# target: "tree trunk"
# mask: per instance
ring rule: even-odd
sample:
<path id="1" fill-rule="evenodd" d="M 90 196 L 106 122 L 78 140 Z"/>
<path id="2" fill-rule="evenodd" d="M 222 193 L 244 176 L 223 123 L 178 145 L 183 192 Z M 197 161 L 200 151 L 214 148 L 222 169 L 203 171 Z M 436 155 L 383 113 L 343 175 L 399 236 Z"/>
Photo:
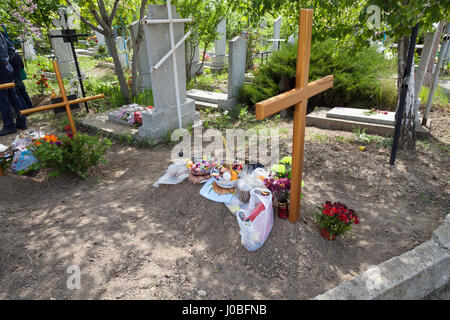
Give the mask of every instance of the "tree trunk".
<path id="1" fill-rule="evenodd" d="M 138 54 L 140 47 L 140 46 L 142 39 L 142 35 L 140 31 L 140 28 L 138 26 L 138 30 L 136 38 L 134 40 L 133 33 L 131 33 L 131 37 L 133 46 L 133 52 L 131 64 L 132 66 L 132 82 L 131 89 L 133 97 L 137 97 L 138 93 L 138 77 L 137 64 Z"/>
<path id="2" fill-rule="evenodd" d="M 403 78 L 405 69 L 410 39 L 406 36 L 401 36 L 398 42 L 398 60 L 397 81 L 397 110 L 399 103 L 400 97 Z"/>
<path id="3" fill-rule="evenodd" d="M 118 78 L 120 89 L 121 92 L 125 99 L 125 101 L 128 105 L 130 102 L 130 97 L 127 82 L 125 78 L 125 77 L 117 50 L 116 43 L 113 32 L 107 32 L 105 29 L 105 39 L 110 49 L 112 58 L 113 58 L 114 63 L 115 67 L 115 72 Z"/>
<path id="4" fill-rule="evenodd" d="M 399 149 L 405 151 L 415 151 L 416 134 L 415 129 L 416 120 L 415 122 L 414 101 L 414 59 L 412 63 L 411 73 L 408 84 L 408 90 L 406 98 L 404 111 L 402 117 L 402 122 L 399 139 Z M 400 37 L 398 44 L 398 67 L 397 90 L 398 94 L 397 99 L 397 113 L 399 110 L 399 105 L 405 69 L 407 61 L 407 57 L 410 41 L 409 37 Z"/>
<path id="5" fill-rule="evenodd" d="M 133 37 L 133 32 L 131 32 L 131 38 L 133 50 L 132 63 L 132 74 L 131 89 L 133 97 L 137 97 L 138 93 L 138 79 L 137 62 L 140 46 L 143 40 L 143 36 L 144 30 L 142 24 L 139 22 L 138 25 L 136 37 Z M 140 10 L 139 20 L 140 21 L 146 17 L 146 13 L 148 0 L 142 0 Z"/>

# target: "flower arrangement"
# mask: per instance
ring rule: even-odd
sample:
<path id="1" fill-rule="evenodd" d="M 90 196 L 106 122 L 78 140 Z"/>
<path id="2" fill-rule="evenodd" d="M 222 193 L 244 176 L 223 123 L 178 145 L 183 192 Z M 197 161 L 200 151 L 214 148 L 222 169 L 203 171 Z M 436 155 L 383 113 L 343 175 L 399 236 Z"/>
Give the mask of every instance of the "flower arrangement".
<path id="1" fill-rule="evenodd" d="M 127 122 L 128 123 L 137 127 L 140 127 L 142 124 L 142 112 L 138 110 L 127 110 L 126 108 L 122 108 L 117 114 L 117 118 Z"/>
<path id="2" fill-rule="evenodd" d="M 326 201 L 325 203 L 317 207 L 320 211 L 320 213 L 315 213 L 314 217 L 316 221 L 322 229 L 329 233 L 332 239 L 339 235 L 343 235 L 349 231 L 352 227 L 352 224 L 359 224 L 360 220 L 358 214 L 352 209 L 350 209 L 345 205 L 339 202 L 330 203 L 330 201 Z"/>
<path id="3" fill-rule="evenodd" d="M 372 115 L 381 114 L 387 115 L 388 113 L 387 111 L 383 111 L 376 109 L 371 109 L 371 110 L 363 112 L 364 115 L 368 115 L 368 116 Z"/>
<path id="4" fill-rule="evenodd" d="M 35 140 L 35 146 L 39 146 L 46 143 L 53 145 L 61 146 L 62 144 L 62 143 L 57 136 L 53 135 L 45 135 L 44 137 L 39 139 Z"/>
<path id="5" fill-rule="evenodd" d="M 266 186 L 276 197 L 278 202 L 287 202 L 289 199 L 291 184 L 291 180 L 287 178 L 278 178 L 268 177 L 268 178 L 264 180 L 264 182 Z"/>
<path id="6" fill-rule="evenodd" d="M 97 44 L 98 44 L 98 40 L 96 36 L 94 35 L 92 36 L 91 36 L 86 39 L 89 43 L 89 45 L 94 46 Z"/>
<path id="7" fill-rule="evenodd" d="M 48 78 L 43 74 L 42 73 L 39 77 L 36 73 L 35 75 L 34 73 L 33 78 L 37 80 L 35 84 L 39 86 L 39 94 L 42 96 L 47 93 L 48 90 L 51 90 L 51 88 L 49 84 L 48 83 Z"/>

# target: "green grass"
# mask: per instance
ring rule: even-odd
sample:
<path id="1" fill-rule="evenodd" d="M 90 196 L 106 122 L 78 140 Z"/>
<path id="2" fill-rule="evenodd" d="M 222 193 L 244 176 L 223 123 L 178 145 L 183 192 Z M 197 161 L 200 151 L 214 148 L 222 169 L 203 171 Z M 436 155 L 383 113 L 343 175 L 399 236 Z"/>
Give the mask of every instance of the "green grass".
<path id="1" fill-rule="evenodd" d="M 219 92 L 224 92 L 217 88 L 220 84 L 227 83 L 228 79 L 228 73 L 226 70 L 222 70 L 220 73 L 211 73 L 209 69 L 205 69 L 205 72 L 201 75 L 190 81 L 187 86 L 187 90 L 194 89 L 210 91 Z"/>
<path id="2" fill-rule="evenodd" d="M 438 86 L 435 91 L 433 96 L 432 105 L 433 106 L 437 107 L 450 108 L 449 100 L 447 96 L 442 88 Z M 426 106 L 428 98 L 430 92 L 430 88 L 428 87 L 423 86 L 419 94 L 419 98 L 421 99 L 421 105 L 422 105 Z"/>
<path id="3" fill-rule="evenodd" d="M 222 131 L 226 129 L 245 129 L 243 130 L 253 129 L 257 131 L 257 132 L 278 127 L 280 122 L 280 116 L 276 115 L 263 120 L 257 120 L 254 115 L 253 112 L 249 111 L 247 106 L 237 105 L 231 110 L 220 110 L 209 108 L 205 108 L 204 110 L 200 110 L 200 116 L 205 129 L 214 128 Z"/>

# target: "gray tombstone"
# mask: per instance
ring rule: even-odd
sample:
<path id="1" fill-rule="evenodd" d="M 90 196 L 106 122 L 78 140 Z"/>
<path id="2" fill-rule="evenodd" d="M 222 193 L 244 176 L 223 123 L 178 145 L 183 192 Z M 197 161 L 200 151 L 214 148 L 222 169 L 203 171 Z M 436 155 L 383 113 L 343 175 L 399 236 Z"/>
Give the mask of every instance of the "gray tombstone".
<path id="1" fill-rule="evenodd" d="M 26 38 L 24 44 L 24 51 L 25 59 L 28 60 L 36 60 L 37 58 L 36 52 L 34 48 L 34 46 L 33 39 L 29 36 L 27 37 Z"/>
<path id="2" fill-rule="evenodd" d="M 127 54 L 126 46 L 125 46 L 123 37 L 121 36 L 117 36 L 116 39 L 117 53 L 118 51 L 119 60 L 121 64 L 122 68 L 128 68 L 127 61 L 128 61 Z"/>
<path id="3" fill-rule="evenodd" d="M 97 48 L 97 51 L 99 46 L 103 46 L 107 48 L 106 42 L 105 38 L 103 34 L 99 32 L 94 30 L 94 32 L 98 42 L 97 41 L 96 50 Z M 99 28 L 101 28 L 100 26 Z"/>
<path id="4" fill-rule="evenodd" d="M 291 35 L 288 39 L 288 43 L 293 44 L 295 44 L 295 39 L 294 35 Z"/>
<path id="5" fill-rule="evenodd" d="M 246 51 L 246 40 L 238 36 L 233 39 L 229 41 L 229 56 L 228 79 L 228 98 L 233 99 L 237 98 L 240 89 L 243 85 L 245 80 Z"/>
<path id="6" fill-rule="evenodd" d="M 212 58 L 212 64 L 211 66 L 212 70 L 217 71 L 223 69 L 225 66 L 226 44 L 226 20 L 222 19 L 219 23 L 216 28 L 218 34 L 218 38 L 215 41 L 215 53 L 213 57 Z"/>
<path id="7" fill-rule="evenodd" d="M 419 65 L 417 72 L 417 77 L 415 81 L 414 94 L 415 101 L 414 102 L 414 108 L 417 120 L 418 120 L 418 114 L 420 102 L 419 94 L 426 74 L 432 51 L 435 37 L 435 33 L 427 32 L 425 36 L 423 48 L 421 54 Z"/>
<path id="8" fill-rule="evenodd" d="M 200 60 L 200 52 L 198 44 L 195 48 L 195 50 L 192 62 L 191 61 L 191 66 L 190 73 L 191 79 L 195 74 L 199 73 L 202 73 L 203 69 L 202 63 Z M 187 59 L 190 59 L 190 54 L 191 54 L 189 45 L 187 45 Z"/>
<path id="9" fill-rule="evenodd" d="M 280 39 L 281 26 L 282 18 L 280 15 L 278 18 L 274 20 L 273 29 L 273 39 Z M 275 41 L 273 42 L 272 51 L 278 51 L 279 46 L 279 42 L 277 41 Z"/>
<path id="10" fill-rule="evenodd" d="M 73 55 L 70 43 L 64 41 L 62 37 L 55 38 L 51 36 L 51 45 L 58 62 L 62 78 L 71 78 L 76 77 L 76 69 Z M 54 29 L 49 31 L 50 35 L 55 36 L 62 35 L 61 29 Z"/>
<path id="11" fill-rule="evenodd" d="M 178 128 L 178 116 L 176 102 L 176 96 L 173 65 L 171 56 L 156 71 L 151 73 L 151 79 L 154 101 L 154 108 L 143 112 L 142 117 L 143 123 L 139 130 L 139 135 L 145 137 L 157 140 L 161 140 L 168 132 Z M 170 45 L 169 24 L 165 23 L 159 24 L 149 24 L 144 27 L 146 44 L 148 52 L 150 68 L 158 63 L 170 50 Z M 195 101 L 186 97 L 185 51 L 185 44 L 183 43 L 176 51 L 178 83 L 180 96 L 182 125 L 185 127 L 194 122 L 196 116 L 195 109 Z M 167 5 L 149 5 L 147 19 L 151 20 L 168 19 Z M 176 44 L 184 35 L 184 23 L 173 23 L 174 41 Z M 180 18 L 176 10 L 176 8 L 173 4 L 171 7 L 173 20 Z"/>
<path id="12" fill-rule="evenodd" d="M 137 66 L 137 83 L 138 91 L 150 90 L 152 89 L 151 84 L 150 68 L 147 48 L 147 44 L 145 38 L 143 38 L 140 44 L 136 62 Z M 133 44 L 137 35 L 138 28 L 139 24 L 139 21 L 136 21 L 129 26 L 131 37 L 133 39 L 132 44 Z"/>

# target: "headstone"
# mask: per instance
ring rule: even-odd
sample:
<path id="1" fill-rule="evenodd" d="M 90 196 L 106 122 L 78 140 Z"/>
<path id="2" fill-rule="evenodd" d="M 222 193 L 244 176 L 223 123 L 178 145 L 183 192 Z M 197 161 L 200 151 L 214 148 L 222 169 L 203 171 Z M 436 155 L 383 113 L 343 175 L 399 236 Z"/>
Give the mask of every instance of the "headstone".
<path id="1" fill-rule="evenodd" d="M 151 83 L 150 68 L 147 48 L 147 44 L 145 38 L 143 38 L 140 44 L 136 62 L 137 66 L 137 83 L 138 91 L 151 90 L 152 88 Z M 136 21 L 129 26 L 131 37 L 133 39 L 132 43 L 133 43 L 138 31 L 139 21 Z"/>
<path id="2" fill-rule="evenodd" d="M 124 44 L 124 40 L 122 36 L 117 36 L 116 39 L 117 50 L 119 58 L 122 68 L 128 67 L 127 62 L 127 52 L 126 48 Z"/>
<path id="3" fill-rule="evenodd" d="M 290 37 L 289 35 L 288 42 L 288 43 L 295 44 L 295 38 L 292 34 Z"/>
<path id="4" fill-rule="evenodd" d="M 245 80 L 246 51 L 246 40 L 238 36 L 233 39 L 229 41 L 229 53 L 228 76 L 228 98 L 233 99 L 237 98 L 240 89 L 243 85 Z"/>
<path id="5" fill-rule="evenodd" d="M 393 126 L 395 125 L 395 112 L 387 112 L 387 114 L 382 113 L 368 114 L 370 110 L 364 109 L 350 108 L 340 107 L 336 107 L 328 111 L 325 118 L 339 119 L 351 121 L 368 123 L 384 125 Z"/>
<path id="6" fill-rule="evenodd" d="M 278 18 L 274 20 L 273 29 L 273 39 L 280 39 L 281 26 L 282 18 L 280 15 Z M 272 51 L 278 51 L 279 43 L 278 41 L 275 41 L 273 42 Z"/>
<path id="7" fill-rule="evenodd" d="M 151 79 L 154 101 L 154 108 L 147 110 L 142 113 L 143 124 L 139 129 L 139 135 L 153 139 L 158 140 L 165 136 L 168 132 L 178 128 L 178 116 L 176 102 L 176 92 L 174 88 L 174 74 L 173 65 L 169 57 L 155 72 L 151 73 Z M 169 52 L 171 47 L 170 43 L 169 24 L 165 23 L 158 24 L 147 24 L 144 29 L 150 68 L 155 65 Z M 186 97 L 185 51 L 185 45 L 183 42 L 176 51 L 177 69 L 180 99 L 181 118 L 183 127 L 193 123 L 196 117 L 195 108 L 195 101 Z M 153 20 L 168 19 L 167 5 L 149 5 L 147 19 Z M 176 44 L 184 35 L 184 23 L 173 23 L 174 40 Z M 173 20 L 181 18 L 176 11 L 176 7 L 173 4 L 171 7 Z"/>
<path id="8" fill-rule="evenodd" d="M 364 113 L 370 111 L 365 109 L 348 108 L 340 107 L 336 107 L 327 112 L 326 117 L 329 118 L 339 119 L 360 122 L 373 123 L 383 125 L 388 125 L 393 126 L 395 123 L 395 112 L 388 112 L 388 114 L 378 113 L 369 115 Z"/>
<path id="9" fill-rule="evenodd" d="M 69 42 L 64 42 L 63 37 L 51 37 L 51 45 L 55 55 L 57 57 L 62 77 L 65 78 L 71 78 L 76 77 L 76 69 L 72 50 Z M 54 29 L 49 31 L 50 35 L 55 36 L 63 35 L 61 29 Z"/>
<path id="10" fill-rule="evenodd" d="M 441 40 L 441 35 L 443 31 L 445 25 L 444 21 L 441 21 L 437 26 L 433 45 L 431 53 L 430 61 L 429 61 L 426 74 L 423 81 L 423 85 L 427 86 L 431 86 L 434 72 L 435 72 L 437 51 Z"/>
<path id="11" fill-rule="evenodd" d="M 25 59 L 28 60 L 36 60 L 37 58 L 36 52 L 34 48 L 34 44 L 32 38 L 28 36 L 29 37 L 26 37 L 24 44 L 24 49 Z"/>
<path id="12" fill-rule="evenodd" d="M 200 54 L 199 45 L 197 45 L 196 47 L 195 45 L 195 50 L 193 58 L 191 63 L 190 74 L 191 78 L 197 73 L 201 73 L 203 68 L 202 63 L 200 60 Z M 187 64 L 191 58 L 191 47 L 188 43 L 186 46 L 187 50 L 186 51 Z"/>
<path id="13" fill-rule="evenodd" d="M 222 19 L 217 26 L 217 29 L 218 37 L 215 41 L 215 53 L 213 57 L 212 58 L 212 64 L 211 66 L 212 70 L 217 71 L 223 69 L 225 66 L 226 44 L 226 20 Z"/>
<path id="14" fill-rule="evenodd" d="M 96 49 L 98 50 L 99 46 L 104 46 L 106 49 L 107 47 L 105 38 L 103 34 L 99 32 L 94 30 L 95 35 L 97 39 Z"/>
<path id="15" fill-rule="evenodd" d="M 415 99 L 414 104 L 414 110 L 417 118 L 420 102 L 419 94 L 422 86 L 423 81 L 426 74 L 433 47 L 435 37 L 435 33 L 427 32 L 425 36 L 423 48 L 421 54 L 419 65 L 417 72 L 417 77 L 414 84 L 415 85 L 414 90 L 414 95 Z"/>

